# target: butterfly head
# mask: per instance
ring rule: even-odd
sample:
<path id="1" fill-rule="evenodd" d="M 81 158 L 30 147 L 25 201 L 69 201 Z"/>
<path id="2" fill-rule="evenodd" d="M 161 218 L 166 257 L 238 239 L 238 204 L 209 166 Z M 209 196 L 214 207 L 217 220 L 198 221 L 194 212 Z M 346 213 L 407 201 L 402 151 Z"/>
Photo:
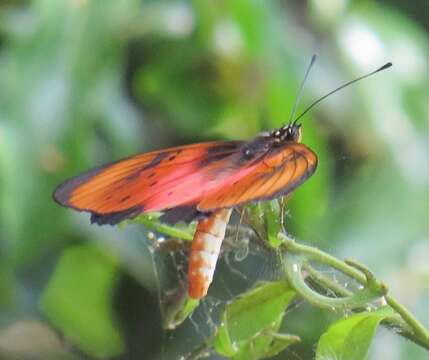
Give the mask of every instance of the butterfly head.
<path id="1" fill-rule="evenodd" d="M 295 122 L 294 122 L 275 130 L 271 133 L 271 135 L 276 143 L 293 142 L 301 142 L 301 136 L 302 138 L 301 129 L 301 124 L 299 124 Z"/>

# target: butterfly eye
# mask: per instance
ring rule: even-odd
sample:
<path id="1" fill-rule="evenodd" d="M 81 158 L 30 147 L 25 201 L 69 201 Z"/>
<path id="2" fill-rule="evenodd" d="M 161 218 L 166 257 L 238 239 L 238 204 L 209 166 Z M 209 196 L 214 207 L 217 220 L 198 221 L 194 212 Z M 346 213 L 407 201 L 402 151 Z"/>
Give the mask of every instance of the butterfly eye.
<path id="1" fill-rule="evenodd" d="M 254 155 L 251 149 L 247 148 L 244 151 L 244 159 L 248 160 L 252 158 Z"/>

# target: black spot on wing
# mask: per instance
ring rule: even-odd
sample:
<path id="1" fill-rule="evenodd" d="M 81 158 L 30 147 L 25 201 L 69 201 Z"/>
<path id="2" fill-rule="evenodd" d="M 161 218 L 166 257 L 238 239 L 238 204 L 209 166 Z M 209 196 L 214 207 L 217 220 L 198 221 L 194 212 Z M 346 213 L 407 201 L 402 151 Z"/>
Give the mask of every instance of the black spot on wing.
<path id="1" fill-rule="evenodd" d="M 104 224 L 114 225 L 119 223 L 127 219 L 131 219 L 135 217 L 143 212 L 143 206 L 138 206 L 122 211 L 115 212 L 104 214 L 100 214 L 93 212 L 91 214 L 91 223 L 95 223 L 99 225 L 106 225 Z"/>
<path id="2" fill-rule="evenodd" d="M 236 150 L 242 143 L 241 141 L 231 141 L 229 142 L 222 142 L 218 144 L 211 146 L 207 149 L 207 154 L 215 154 L 229 152 Z"/>
<path id="3" fill-rule="evenodd" d="M 221 153 L 209 157 L 203 158 L 199 165 L 202 167 L 204 167 L 214 162 L 219 161 L 231 155 L 230 153 L 223 154 Z"/>
<path id="4" fill-rule="evenodd" d="M 158 154 L 146 165 L 142 168 L 141 167 L 140 172 L 144 171 L 151 168 L 158 166 L 166 157 L 170 156 L 171 152 L 169 151 L 163 151 Z"/>
<path id="5" fill-rule="evenodd" d="M 140 176 L 143 171 L 153 168 L 157 166 L 167 157 L 172 153 L 169 151 L 164 151 L 159 153 L 149 162 L 149 163 L 138 169 L 133 173 L 126 178 L 130 181 L 134 180 Z M 152 177 L 156 175 L 153 171 L 148 177 Z"/>
<path id="6" fill-rule="evenodd" d="M 200 163 L 200 166 L 203 167 L 208 165 L 214 162 L 219 161 L 231 155 L 238 150 L 243 143 L 242 141 L 232 141 L 230 142 L 222 142 L 216 145 L 209 147 L 206 152 L 206 156 L 203 157 Z"/>
<path id="7" fill-rule="evenodd" d="M 179 222 L 189 223 L 195 220 L 198 220 L 206 217 L 210 214 L 208 213 L 198 211 L 194 205 L 188 205 L 186 206 L 181 206 L 170 209 L 165 211 L 163 215 L 160 218 L 161 221 L 168 224 L 173 225 Z"/>

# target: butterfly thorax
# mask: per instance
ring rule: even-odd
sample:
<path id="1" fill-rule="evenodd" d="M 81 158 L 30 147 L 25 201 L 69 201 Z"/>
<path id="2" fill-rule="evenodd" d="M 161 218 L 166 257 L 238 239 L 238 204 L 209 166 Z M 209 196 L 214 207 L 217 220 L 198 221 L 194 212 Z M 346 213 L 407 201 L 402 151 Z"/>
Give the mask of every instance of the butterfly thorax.
<path id="1" fill-rule="evenodd" d="M 301 142 L 301 124 L 293 123 L 291 123 L 273 131 L 270 134 L 276 144 L 282 144 L 286 142 Z"/>
<path id="2" fill-rule="evenodd" d="M 268 134 L 260 135 L 243 145 L 240 152 L 236 153 L 240 164 L 249 162 L 250 161 L 255 161 L 266 155 L 275 149 L 280 149 L 289 143 L 299 143 L 301 140 L 301 125 L 292 123 L 273 131 Z"/>

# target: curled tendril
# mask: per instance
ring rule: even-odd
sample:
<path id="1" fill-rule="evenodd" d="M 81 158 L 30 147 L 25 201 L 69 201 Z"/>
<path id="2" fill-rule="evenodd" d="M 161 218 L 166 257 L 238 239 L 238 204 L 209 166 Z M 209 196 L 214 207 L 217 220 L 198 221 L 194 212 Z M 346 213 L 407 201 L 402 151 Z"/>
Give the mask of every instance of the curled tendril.
<path id="1" fill-rule="evenodd" d="M 371 272 L 365 268 L 364 274 L 367 280 L 367 284 L 363 289 L 344 297 L 338 298 L 334 298 L 323 295 L 310 288 L 305 281 L 302 269 L 303 266 L 306 261 L 302 256 L 294 254 L 293 252 L 287 252 L 284 260 L 285 269 L 288 280 L 296 291 L 305 299 L 312 304 L 321 308 L 338 309 L 352 309 L 366 306 L 368 304 L 386 295 L 387 291 L 387 287 L 382 283 L 377 281 Z M 356 266 L 360 270 L 362 269 L 358 266 Z"/>

